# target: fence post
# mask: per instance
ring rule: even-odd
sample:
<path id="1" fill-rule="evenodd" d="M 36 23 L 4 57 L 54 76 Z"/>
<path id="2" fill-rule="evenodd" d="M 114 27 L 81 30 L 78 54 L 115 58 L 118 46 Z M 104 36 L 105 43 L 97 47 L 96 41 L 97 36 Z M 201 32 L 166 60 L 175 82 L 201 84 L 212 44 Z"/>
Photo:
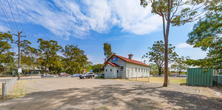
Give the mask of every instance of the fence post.
<path id="1" fill-rule="evenodd" d="M 2 99 L 6 98 L 5 97 L 5 84 L 7 83 L 2 83 Z"/>

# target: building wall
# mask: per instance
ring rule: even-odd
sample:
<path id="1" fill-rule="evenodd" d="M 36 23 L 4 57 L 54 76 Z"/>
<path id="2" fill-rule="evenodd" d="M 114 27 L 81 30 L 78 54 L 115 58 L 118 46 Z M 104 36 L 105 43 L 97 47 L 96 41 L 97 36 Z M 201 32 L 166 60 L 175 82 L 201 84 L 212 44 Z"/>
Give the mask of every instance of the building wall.
<path id="1" fill-rule="evenodd" d="M 127 61 L 126 66 L 126 75 L 125 73 L 126 78 L 130 78 L 143 77 L 149 77 L 150 73 L 150 67 L 139 65 L 131 63 L 128 63 Z"/>
<path id="2" fill-rule="evenodd" d="M 109 62 L 111 62 L 115 63 L 120 66 L 120 67 L 116 67 L 115 71 L 116 73 L 118 69 L 118 77 L 122 77 L 120 78 L 125 79 L 126 69 L 126 62 L 118 58 L 118 60 L 116 61 L 112 61 L 110 58 Z M 122 65 L 123 66 L 123 70 L 122 72 L 120 68 Z"/>
<path id="3" fill-rule="evenodd" d="M 115 77 L 114 72 L 114 67 L 108 64 L 107 64 L 104 69 L 104 74 L 105 72 L 104 77 L 107 78 L 114 78 Z M 112 69 L 112 72 L 109 70 Z"/>

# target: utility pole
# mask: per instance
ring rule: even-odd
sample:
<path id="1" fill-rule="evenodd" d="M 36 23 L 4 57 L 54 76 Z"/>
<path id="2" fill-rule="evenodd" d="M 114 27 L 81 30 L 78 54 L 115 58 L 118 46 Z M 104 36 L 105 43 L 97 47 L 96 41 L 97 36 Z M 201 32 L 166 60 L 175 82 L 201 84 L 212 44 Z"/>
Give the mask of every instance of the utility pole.
<path id="1" fill-rule="evenodd" d="M 21 67 L 20 69 L 21 65 L 21 58 L 20 47 L 20 43 L 23 41 L 20 41 L 20 37 L 25 37 L 27 36 L 23 36 L 19 35 L 23 32 L 21 31 L 20 33 L 18 30 L 18 34 L 12 34 L 18 36 L 18 40 L 16 41 L 18 44 L 18 80 L 20 80 Z"/>

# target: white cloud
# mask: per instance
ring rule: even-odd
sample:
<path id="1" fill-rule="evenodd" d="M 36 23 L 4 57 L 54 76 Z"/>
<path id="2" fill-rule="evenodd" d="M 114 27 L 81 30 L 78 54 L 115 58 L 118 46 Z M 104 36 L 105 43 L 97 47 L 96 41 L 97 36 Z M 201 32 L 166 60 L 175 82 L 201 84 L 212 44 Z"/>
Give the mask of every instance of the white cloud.
<path id="1" fill-rule="evenodd" d="M 92 61 L 91 62 L 94 60 L 93 56 L 87 54 L 88 61 Z"/>
<path id="2" fill-rule="evenodd" d="M 46 35 L 44 35 L 40 33 L 36 34 L 34 34 L 34 37 L 39 38 L 41 38 L 45 36 Z"/>
<path id="3" fill-rule="evenodd" d="M 70 36 L 78 38 L 84 38 L 90 34 L 90 30 L 93 30 L 99 33 L 108 33 L 113 26 L 117 26 L 122 29 L 122 31 L 141 35 L 150 33 L 156 31 L 160 30 L 159 26 L 160 27 L 162 23 L 161 18 L 156 15 L 151 14 L 151 7 L 143 8 L 140 4 L 140 0 L 95 0 L 93 1 L 89 0 L 85 0 L 77 2 L 70 0 L 63 1 L 55 0 L 51 2 L 35 0 L 21 0 L 17 2 L 21 17 L 24 23 L 30 23 L 42 26 L 50 31 L 54 34 L 68 40 Z M 12 5 L 12 9 L 15 15 L 17 15 L 17 11 L 15 5 Z M 9 1 L 13 4 L 15 1 Z"/>
<path id="4" fill-rule="evenodd" d="M 186 43 L 181 43 L 176 46 L 179 48 L 192 48 L 193 46 Z"/>

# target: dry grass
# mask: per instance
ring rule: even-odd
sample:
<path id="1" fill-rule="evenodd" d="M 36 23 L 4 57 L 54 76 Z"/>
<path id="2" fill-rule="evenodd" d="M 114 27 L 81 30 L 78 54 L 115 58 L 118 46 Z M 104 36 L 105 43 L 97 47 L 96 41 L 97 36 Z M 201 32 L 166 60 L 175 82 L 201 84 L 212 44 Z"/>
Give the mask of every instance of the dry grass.
<path id="1" fill-rule="evenodd" d="M 139 78 L 125 79 L 115 79 L 117 80 L 121 80 L 134 81 L 139 81 L 146 82 L 150 81 L 148 82 L 159 83 L 163 83 L 164 81 L 164 77 L 150 77 L 149 79 L 147 78 Z M 174 77 L 169 77 L 170 83 L 175 84 L 187 83 L 186 82 L 186 78 Z"/>
<path id="2" fill-rule="evenodd" d="M 10 90 L 7 94 L 5 98 L 6 99 L 2 99 L 2 86 L 0 89 L 0 101 L 4 101 L 6 100 L 15 98 L 20 97 L 26 95 L 29 91 L 30 93 L 30 89 L 31 89 L 28 84 L 29 83 L 33 81 L 31 80 L 19 80 L 21 81 L 17 81 Z"/>

